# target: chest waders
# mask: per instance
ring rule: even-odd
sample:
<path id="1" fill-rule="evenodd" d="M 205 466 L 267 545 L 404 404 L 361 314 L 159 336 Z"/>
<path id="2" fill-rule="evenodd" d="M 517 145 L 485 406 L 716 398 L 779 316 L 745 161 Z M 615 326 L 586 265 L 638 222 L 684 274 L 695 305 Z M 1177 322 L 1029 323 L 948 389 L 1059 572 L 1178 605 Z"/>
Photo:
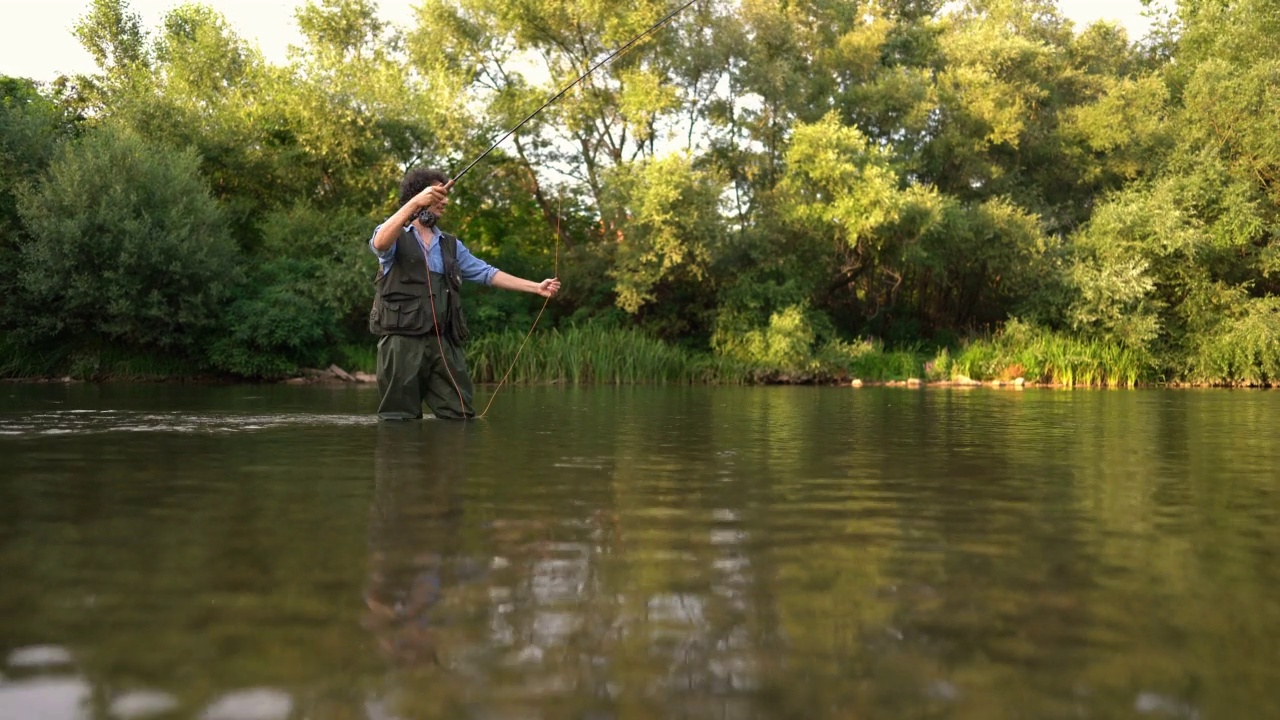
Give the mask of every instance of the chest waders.
<path id="1" fill-rule="evenodd" d="M 411 232 L 405 230 L 397 241 L 395 260 L 386 273 L 375 279 L 376 292 L 369 318 L 370 331 L 379 336 L 377 370 L 380 400 L 378 412 L 379 419 L 402 420 L 421 418 L 424 401 L 435 416 L 442 419 L 468 419 L 474 416 L 472 384 L 461 348 L 468 336 L 460 295 L 461 277 L 458 269 L 456 236 L 441 233 L 439 241 L 445 273 L 430 272 L 422 246 Z"/>

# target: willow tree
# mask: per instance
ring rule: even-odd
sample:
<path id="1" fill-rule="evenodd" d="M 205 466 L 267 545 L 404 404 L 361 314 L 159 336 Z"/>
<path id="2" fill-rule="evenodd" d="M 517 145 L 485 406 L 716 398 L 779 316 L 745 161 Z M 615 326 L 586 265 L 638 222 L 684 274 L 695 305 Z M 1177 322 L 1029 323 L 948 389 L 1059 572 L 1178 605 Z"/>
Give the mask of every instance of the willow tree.
<path id="1" fill-rule="evenodd" d="M 1168 89 L 1162 131 L 1172 141 L 1169 153 L 1147 157 L 1147 164 L 1159 170 L 1143 182 L 1133 184 L 1100 208 L 1076 240 L 1078 255 L 1071 274 L 1080 294 L 1071 309 L 1071 320 L 1079 331 L 1120 340 L 1155 354 L 1159 367 L 1167 376 L 1248 382 L 1274 381 L 1280 374 L 1280 207 L 1280 103 L 1275 90 L 1280 81 L 1280 15 L 1270 2 L 1215 3 L 1192 0 L 1179 5 L 1175 62 L 1163 70 Z"/>

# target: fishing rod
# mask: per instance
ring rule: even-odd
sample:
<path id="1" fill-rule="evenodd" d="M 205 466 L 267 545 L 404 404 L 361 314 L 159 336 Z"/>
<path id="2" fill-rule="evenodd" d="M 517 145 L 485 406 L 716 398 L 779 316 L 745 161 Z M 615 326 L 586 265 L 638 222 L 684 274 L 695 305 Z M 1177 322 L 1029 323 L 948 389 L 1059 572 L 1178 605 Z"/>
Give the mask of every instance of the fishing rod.
<path id="1" fill-rule="evenodd" d="M 605 58 L 597 63 L 531 113 L 508 131 L 483 153 L 452 178 L 448 185 L 450 187 L 464 176 L 477 164 L 509 137 L 542 111 L 562 97 L 571 89 L 599 68 L 627 50 L 637 42 L 655 32 L 684 10 L 694 4 L 698 0 L 689 0 L 687 2 L 617 49 Z"/>
<path id="2" fill-rule="evenodd" d="M 450 189 L 477 164 L 507 139 L 532 119 L 563 96 L 598 69 L 624 52 L 641 40 L 657 31 L 677 15 L 698 1 L 689 0 L 682 5 L 608 55 L 579 76 L 505 133 L 486 150 L 447 182 L 445 186 L 446 190 Z M 461 390 L 446 359 L 438 321 L 433 321 L 440 350 L 442 362 L 459 397 L 460 409 L 465 414 L 466 404 Z M 419 212 L 418 216 L 427 226 L 432 226 L 437 219 L 434 213 L 425 209 Z M 514 366 L 524 345 L 523 341 L 514 361 L 499 385 L 500 390 Z M 434 301 L 434 292 L 430 287 L 430 276 L 428 273 L 428 290 L 431 297 L 433 317 L 435 312 Z M 484 411 L 477 417 L 485 417 L 498 391 L 495 391 Z M 538 316 L 525 339 L 527 341 L 542 314 L 541 310 Z M 559 236 L 557 231 L 557 267 L 559 257 L 558 242 Z M 543 311 L 547 305 L 549 298 L 544 302 Z"/>

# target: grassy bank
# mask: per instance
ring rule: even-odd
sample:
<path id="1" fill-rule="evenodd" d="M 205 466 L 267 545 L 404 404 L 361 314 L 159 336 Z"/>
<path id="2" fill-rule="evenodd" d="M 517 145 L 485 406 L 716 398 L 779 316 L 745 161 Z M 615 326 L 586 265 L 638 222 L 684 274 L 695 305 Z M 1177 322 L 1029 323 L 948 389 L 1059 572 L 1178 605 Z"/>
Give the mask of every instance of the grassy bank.
<path id="1" fill-rule="evenodd" d="M 998 381 L 1073 387 L 1131 387 L 1169 383 L 1208 386 L 1270 385 L 1269 375 L 1243 381 L 1235 375 L 1170 371 L 1166 365 L 1120 345 L 1079 339 L 1013 322 L 993 335 L 972 338 L 948 348 L 886 348 L 875 340 L 829 343 L 785 368 L 747 360 L 733 360 L 664 343 L 638 330 L 584 326 L 536 331 L 515 359 L 525 335 L 515 330 L 473 338 L 466 351 L 474 381 L 496 384 L 511 367 L 508 382 L 518 384 L 698 384 L 843 383 L 856 379 L 866 383 Z M 239 377 L 213 372 L 207 364 L 187 358 L 135 352 L 109 347 L 32 350 L 0 338 L 0 378 L 150 381 L 206 379 L 273 381 L 288 377 Z M 376 373 L 376 346 L 373 341 L 336 348 L 329 360 L 350 372 Z"/>
<path id="2" fill-rule="evenodd" d="M 1009 381 L 1021 378 L 1030 383 L 1070 386 L 1103 387 L 1133 387 L 1156 380 L 1152 359 L 1113 343 L 1087 341 L 1011 323 L 1000 334 L 987 338 L 975 339 L 961 345 L 953 356 L 947 349 L 940 352 L 927 364 L 930 379 L 954 379 L 965 377 L 982 381 L 998 380 Z"/>
<path id="3" fill-rule="evenodd" d="M 932 349 L 923 347 L 888 349 L 877 341 L 834 342 L 819 350 L 798 370 L 790 370 L 790 376 L 805 375 L 820 382 L 856 379 L 870 383 L 918 380 L 922 382 L 1013 381 L 1020 378 L 1030 384 L 1069 386 L 1130 387 L 1157 381 L 1151 359 L 1129 349 L 1109 343 L 1084 341 L 1065 335 L 1052 333 L 1014 321 L 994 335 L 970 338 L 951 347 Z"/>
<path id="4" fill-rule="evenodd" d="M 67 378 L 83 381 L 114 380 L 129 381 L 168 381 L 205 377 L 210 375 L 201 365 L 186 358 L 154 353 L 140 352 L 114 347 L 96 347 L 26 348 L 0 336 L 0 379 L 36 379 Z"/>

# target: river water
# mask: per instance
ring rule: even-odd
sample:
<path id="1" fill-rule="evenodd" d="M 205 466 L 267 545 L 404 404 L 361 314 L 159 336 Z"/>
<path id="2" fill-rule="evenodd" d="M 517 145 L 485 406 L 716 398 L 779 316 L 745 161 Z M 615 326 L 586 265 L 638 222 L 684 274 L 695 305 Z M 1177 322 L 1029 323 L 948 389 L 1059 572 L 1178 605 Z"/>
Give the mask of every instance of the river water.
<path id="1" fill-rule="evenodd" d="M 197 718 L 203 720 L 487 718 L 1280 718 L 1280 394 L 1272 392 L 622 387 L 504 389 L 486 420 L 378 424 L 368 386 L 0 385 L 0 719 Z"/>

